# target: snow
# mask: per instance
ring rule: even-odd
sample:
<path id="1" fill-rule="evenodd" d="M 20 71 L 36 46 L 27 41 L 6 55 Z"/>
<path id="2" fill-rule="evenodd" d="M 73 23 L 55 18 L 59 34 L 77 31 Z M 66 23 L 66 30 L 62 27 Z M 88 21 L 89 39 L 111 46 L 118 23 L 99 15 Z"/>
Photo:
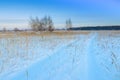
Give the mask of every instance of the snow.
<path id="1" fill-rule="evenodd" d="M 104 35 L 98 32 L 92 32 L 89 34 L 79 34 L 75 35 L 55 36 L 36 36 L 18 37 L 16 36 L 11 38 L 9 37 L 4 38 L 0 38 L 0 80 L 120 80 L 120 34 L 108 33 L 104 34 Z"/>

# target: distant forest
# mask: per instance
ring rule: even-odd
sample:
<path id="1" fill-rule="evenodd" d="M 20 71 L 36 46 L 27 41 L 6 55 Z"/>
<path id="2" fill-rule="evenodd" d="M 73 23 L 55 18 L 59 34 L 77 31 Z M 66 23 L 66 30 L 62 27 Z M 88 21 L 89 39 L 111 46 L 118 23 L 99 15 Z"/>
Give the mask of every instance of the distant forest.
<path id="1" fill-rule="evenodd" d="M 96 26 L 92 27 L 79 27 L 69 28 L 69 30 L 120 30 L 120 26 Z"/>

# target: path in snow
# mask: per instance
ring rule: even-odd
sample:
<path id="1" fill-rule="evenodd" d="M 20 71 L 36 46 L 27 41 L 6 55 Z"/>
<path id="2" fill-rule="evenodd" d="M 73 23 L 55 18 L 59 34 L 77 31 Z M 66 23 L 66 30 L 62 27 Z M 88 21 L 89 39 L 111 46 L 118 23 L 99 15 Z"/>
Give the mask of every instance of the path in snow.
<path id="1" fill-rule="evenodd" d="M 16 65 L 11 67 L 12 63 L 6 64 L 4 62 L 4 66 L 8 65 L 9 66 L 4 68 L 6 69 L 5 71 L 3 67 L 3 72 L 0 77 L 0 80 L 119 80 L 120 78 L 120 49 L 119 51 L 120 45 L 120 41 L 119 43 L 120 38 L 119 34 L 113 35 L 108 34 L 103 36 L 96 32 L 97 33 L 93 33 L 86 35 L 76 35 L 72 38 L 67 39 L 69 38 L 64 37 L 60 38 L 56 37 L 41 38 L 33 37 L 23 38 L 23 41 L 20 41 L 21 38 L 9 39 L 1 39 L 0 44 L 4 44 L 6 46 L 4 47 L 0 46 L 1 52 L 2 53 L 7 53 L 5 56 L 0 59 L 4 61 L 8 59 L 11 60 L 11 59 L 15 60 L 15 58 L 17 62 L 13 61 L 13 63 L 16 63 Z M 22 53 L 25 58 L 20 57 L 21 54 L 18 56 L 14 56 L 15 54 L 12 55 L 12 51 L 11 51 L 9 51 L 15 47 L 19 47 L 17 51 L 13 51 L 13 52 L 17 52 Z M 8 57 L 8 54 L 4 49 L 8 47 L 14 47 L 9 50 L 8 49 L 9 55 Z M 13 40 L 16 42 L 11 45 L 10 44 L 11 40 Z M 22 43 L 22 47 L 18 46 L 21 42 Z M 23 49 L 27 46 L 27 50 Z M 30 53 L 33 51 L 34 55 Z M 9 73 L 6 71 L 10 69 Z M 25 42 L 27 39 L 27 45 Z M 17 68 L 13 67 L 17 66 Z"/>

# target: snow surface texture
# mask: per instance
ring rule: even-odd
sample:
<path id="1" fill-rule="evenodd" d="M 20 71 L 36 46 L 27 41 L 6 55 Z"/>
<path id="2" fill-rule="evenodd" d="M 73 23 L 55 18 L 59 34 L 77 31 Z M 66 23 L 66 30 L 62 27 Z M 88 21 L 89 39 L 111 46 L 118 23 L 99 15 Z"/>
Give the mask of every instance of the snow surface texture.
<path id="1" fill-rule="evenodd" d="M 74 36 L 69 35 L 65 36 L 52 36 L 42 37 L 34 36 L 22 37 L 6 38 L 0 38 L 0 80 L 120 80 L 120 34 L 114 34 L 114 35 L 110 33 L 102 35 L 97 32 L 93 32 L 95 33 L 86 34 L 72 35 Z"/>

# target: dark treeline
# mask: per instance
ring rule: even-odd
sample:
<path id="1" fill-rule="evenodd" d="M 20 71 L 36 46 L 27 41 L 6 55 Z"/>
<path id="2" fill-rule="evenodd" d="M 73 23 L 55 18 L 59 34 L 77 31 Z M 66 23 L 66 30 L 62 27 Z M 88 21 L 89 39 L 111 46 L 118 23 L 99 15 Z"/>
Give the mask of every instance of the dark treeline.
<path id="1" fill-rule="evenodd" d="M 93 27 L 79 27 L 69 28 L 69 30 L 120 30 L 120 26 L 97 26 Z"/>
<path id="2" fill-rule="evenodd" d="M 21 29 L 18 27 L 15 28 L 11 30 L 6 29 L 5 27 L 1 30 L 0 31 L 1 32 L 15 31 L 13 32 L 22 31 L 51 31 L 51 32 L 55 30 L 68 30 L 66 31 L 73 30 L 120 30 L 120 26 L 116 25 L 112 26 L 88 26 L 84 27 L 86 26 L 82 27 L 73 27 L 72 24 L 72 20 L 70 18 L 66 20 L 65 25 L 63 29 L 59 29 L 55 28 L 54 23 L 51 17 L 49 16 L 45 16 L 41 18 L 38 17 L 30 18 L 29 22 L 29 26 L 32 28 L 28 29 Z"/>

